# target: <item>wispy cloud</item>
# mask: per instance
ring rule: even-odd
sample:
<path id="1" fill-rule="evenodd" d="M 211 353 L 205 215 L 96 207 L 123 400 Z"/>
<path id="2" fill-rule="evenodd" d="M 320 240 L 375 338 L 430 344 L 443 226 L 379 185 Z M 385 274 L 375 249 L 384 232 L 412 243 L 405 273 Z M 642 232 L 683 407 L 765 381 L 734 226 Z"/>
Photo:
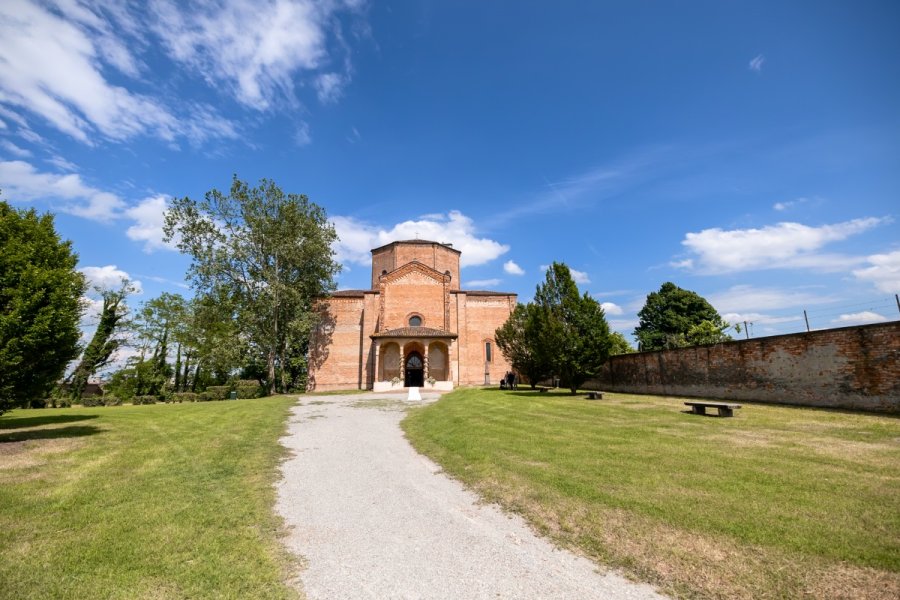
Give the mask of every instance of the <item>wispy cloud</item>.
<path id="1" fill-rule="evenodd" d="M 163 239 L 164 214 L 168 207 L 168 197 L 161 194 L 144 199 L 137 204 L 128 208 L 123 212 L 124 216 L 132 220 L 133 224 L 127 228 L 126 234 L 129 239 L 144 243 L 144 251 L 150 253 L 159 249 L 175 250 L 176 248 L 173 242 L 165 243 Z"/>
<path id="2" fill-rule="evenodd" d="M 757 287 L 749 285 L 736 285 L 724 291 L 707 295 L 708 301 L 722 314 L 740 313 L 742 315 L 754 314 L 761 315 L 768 311 L 810 306 L 830 303 L 837 299 L 833 296 L 803 289 L 799 289 L 764 287 Z"/>
<path id="3" fill-rule="evenodd" d="M 496 286 L 501 283 L 501 279 L 495 278 L 488 279 L 466 281 L 466 285 L 470 288 L 482 288 Z"/>
<path id="4" fill-rule="evenodd" d="M 718 274 L 754 270 L 778 268 L 809 268 L 824 271 L 836 271 L 848 269 L 861 263 L 865 258 L 832 254 L 819 254 L 819 250 L 829 243 L 845 239 L 891 221 L 888 217 L 879 218 L 869 217 L 828 225 L 814 227 L 792 222 L 784 222 L 760 228 L 729 230 L 714 228 L 686 234 L 682 244 L 695 256 L 684 259 L 677 259 L 670 264 L 676 267 L 695 270 L 705 274 Z"/>
<path id="5" fill-rule="evenodd" d="M 16 157 L 23 158 L 27 158 L 32 156 L 31 151 L 20 147 L 8 140 L 3 140 L 0 142 L 0 146 L 8 153 Z"/>
<path id="6" fill-rule="evenodd" d="M 809 202 L 809 199 L 805 197 L 801 197 L 794 200 L 782 202 L 777 202 L 773 205 L 773 209 L 777 211 L 783 212 L 805 203 Z"/>
<path id="7" fill-rule="evenodd" d="M 761 72 L 766 60 L 763 54 L 759 54 L 750 60 L 748 65 L 750 70 L 756 72 Z"/>
<path id="8" fill-rule="evenodd" d="M 181 138 L 197 145 L 213 140 L 241 139 L 241 127 L 211 105 L 194 101 L 189 93 L 167 93 L 162 86 L 143 79 L 153 71 L 145 61 L 168 55 L 180 77 L 172 79 L 171 86 L 191 78 L 255 111 L 290 110 L 292 114 L 302 105 L 295 96 L 296 89 L 312 88 L 323 104 L 339 100 L 351 76 L 350 50 L 340 33 L 338 15 L 351 14 L 358 19 L 365 8 L 361 2 L 320 2 L 312 0 L 239 0 L 191 3 L 159 0 L 150 3 L 80 2 L 53 2 L 51 6 L 26 0 L 6 0 L 0 8 L 0 102 L 17 113 L 34 115 L 85 144 L 96 145 L 99 137 L 119 142 L 141 135 L 157 137 L 175 146 Z M 20 136 L 31 130 L 22 122 Z M 159 48 L 164 54 L 149 54 Z"/>
<path id="9" fill-rule="evenodd" d="M 409 239 L 425 239 L 443 243 L 452 243 L 454 248 L 461 251 L 460 263 L 462 267 L 484 264 L 501 256 L 509 250 L 509 246 L 487 238 L 479 237 L 473 220 L 458 211 L 451 211 L 447 214 L 428 215 L 417 220 L 409 220 L 394 225 L 388 228 L 360 221 L 351 217 L 339 216 L 333 217 L 332 221 L 340 238 L 335 248 L 338 261 L 366 265 L 371 263 L 370 250 L 393 241 Z"/>
<path id="10" fill-rule="evenodd" d="M 520 276 L 525 274 L 525 271 L 516 263 L 512 260 L 509 260 L 504 263 L 503 268 L 505 273 L 512 275 Z"/>
<path id="11" fill-rule="evenodd" d="M 832 320 L 831 323 L 841 325 L 850 325 L 870 323 L 886 322 L 888 319 L 883 315 L 870 311 L 863 311 L 855 313 L 841 314 L 837 318 Z"/>

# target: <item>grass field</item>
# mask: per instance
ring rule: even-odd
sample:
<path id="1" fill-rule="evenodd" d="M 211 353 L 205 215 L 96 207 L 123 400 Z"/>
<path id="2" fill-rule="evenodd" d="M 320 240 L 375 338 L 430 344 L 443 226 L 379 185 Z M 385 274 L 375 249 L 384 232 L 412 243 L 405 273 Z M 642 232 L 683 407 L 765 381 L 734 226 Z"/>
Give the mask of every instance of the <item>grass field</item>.
<path id="1" fill-rule="evenodd" d="M 17 410 L 0 417 L 0 597 L 21 599 L 40 598 L 295 598 L 297 593 L 285 582 L 290 561 L 277 540 L 281 524 L 273 513 L 275 477 L 283 450 L 278 441 L 286 426 L 288 410 L 296 398 L 272 398 L 191 404 L 31 410 Z"/>
<path id="2" fill-rule="evenodd" d="M 465 389 L 444 396 L 435 404 L 413 410 L 402 425 L 414 446 L 487 499 L 523 515 L 536 529 L 562 544 L 678 596 L 726 598 L 900 598 L 900 420 L 894 417 L 745 403 L 733 419 L 686 415 L 681 399 L 610 394 L 601 402 L 564 394 Z"/>

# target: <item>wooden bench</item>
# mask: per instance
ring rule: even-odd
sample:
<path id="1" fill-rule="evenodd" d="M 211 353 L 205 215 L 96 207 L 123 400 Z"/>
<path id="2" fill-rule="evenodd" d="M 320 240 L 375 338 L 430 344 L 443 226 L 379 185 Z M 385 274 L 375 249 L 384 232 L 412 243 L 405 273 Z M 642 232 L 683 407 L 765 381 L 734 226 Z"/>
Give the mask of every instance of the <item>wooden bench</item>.
<path id="1" fill-rule="evenodd" d="M 691 408 L 693 414 L 706 415 L 706 407 L 718 409 L 718 417 L 733 417 L 733 410 L 741 408 L 741 405 L 737 404 L 712 402 L 688 401 L 683 403 Z"/>
<path id="2" fill-rule="evenodd" d="M 588 391 L 587 394 L 587 398 L 593 400 L 602 400 L 603 398 L 603 392 L 599 391 Z"/>

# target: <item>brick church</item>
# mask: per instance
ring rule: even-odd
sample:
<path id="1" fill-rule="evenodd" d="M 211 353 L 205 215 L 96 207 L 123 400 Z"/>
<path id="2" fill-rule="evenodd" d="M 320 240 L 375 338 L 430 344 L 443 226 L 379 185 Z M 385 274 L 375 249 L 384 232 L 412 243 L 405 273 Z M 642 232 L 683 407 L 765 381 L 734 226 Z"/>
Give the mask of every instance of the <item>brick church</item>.
<path id="1" fill-rule="evenodd" d="M 309 389 L 319 391 L 343 389 L 369 389 L 380 391 L 416 386 L 449 389 L 459 385 L 497 384 L 511 367 L 494 342 L 495 330 L 505 322 L 516 306 L 516 293 L 460 289 L 460 251 L 447 244 L 421 240 L 395 241 L 372 250 L 371 289 L 338 291 L 320 302 L 322 322 L 310 338 Z"/>

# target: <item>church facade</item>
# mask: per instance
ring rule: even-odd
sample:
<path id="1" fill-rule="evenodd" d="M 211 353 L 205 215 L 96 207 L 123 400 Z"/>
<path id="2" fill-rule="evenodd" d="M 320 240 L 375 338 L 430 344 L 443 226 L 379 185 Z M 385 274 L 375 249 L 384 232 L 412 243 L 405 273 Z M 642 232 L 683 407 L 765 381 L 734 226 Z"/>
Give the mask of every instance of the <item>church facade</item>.
<path id="1" fill-rule="evenodd" d="M 497 384 L 511 367 L 495 344 L 495 330 L 505 322 L 516 306 L 517 294 L 491 291 L 463 290 L 460 286 L 460 251 L 447 244 L 423 240 L 396 241 L 372 250 L 371 289 L 338 291 L 319 303 L 321 323 L 311 336 L 309 360 L 309 390 L 316 391 L 347 389 L 369 389 L 380 391 L 416 386 L 447 390 L 459 385 Z"/>

